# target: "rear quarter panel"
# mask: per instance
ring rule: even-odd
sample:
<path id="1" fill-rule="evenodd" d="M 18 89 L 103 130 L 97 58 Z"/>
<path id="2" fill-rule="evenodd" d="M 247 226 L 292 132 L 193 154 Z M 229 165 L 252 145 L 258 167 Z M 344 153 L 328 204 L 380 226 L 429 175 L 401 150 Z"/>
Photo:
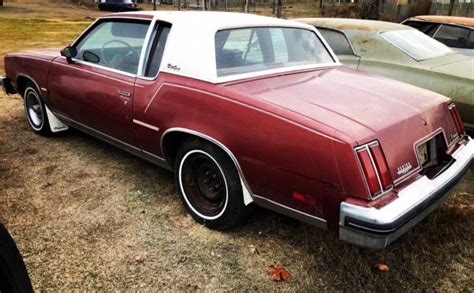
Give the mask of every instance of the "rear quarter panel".
<path id="1" fill-rule="evenodd" d="M 143 148 L 147 151 L 162 156 L 157 141 L 167 129 L 178 127 L 190 129 L 200 132 L 217 140 L 230 149 L 238 161 L 249 185 L 252 193 L 318 217 L 327 218 L 331 215 L 338 216 L 338 210 L 332 210 L 343 200 L 344 188 L 341 183 L 334 145 L 345 145 L 341 135 L 332 129 L 316 126 L 312 120 L 305 121 L 293 119 L 294 114 L 275 106 L 271 106 L 247 96 L 241 96 L 222 85 L 215 85 L 195 80 L 162 73 L 156 81 L 137 80 L 134 105 L 134 118 L 160 128 L 158 136 L 149 130 L 137 127 L 137 135 Z M 294 191 L 314 197 L 316 203 L 312 205 L 296 201 L 292 196 Z"/>

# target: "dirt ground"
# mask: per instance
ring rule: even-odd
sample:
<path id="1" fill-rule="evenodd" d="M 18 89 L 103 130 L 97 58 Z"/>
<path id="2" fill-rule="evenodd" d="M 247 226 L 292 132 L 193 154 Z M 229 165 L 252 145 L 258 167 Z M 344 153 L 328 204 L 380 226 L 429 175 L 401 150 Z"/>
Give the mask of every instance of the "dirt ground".
<path id="1" fill-rule="evenodd" d="M 25 122 L 21 98 L 0 93 L 0 220 L 4 222 L 18 243 L 36 290 L 157 290 L 203 290 L 207 291 L 238 290 L 266 291 L 281 289 L 291 291 L 341 290 L 348 291 L 474 291 L 474 168 L 454 190 L 451 197 L 442 207 L 384 251 L 370 251 L 340 242 L 327 232 L 271 212 L 259 209 L 242 225 L 228 232 L 211 231 L 194 222 L 181 205 L 170 173 L 79 132 L 74 131 L 55 137 L 45 138 L 32 133 Z M 86 17 L 97 18 L 98 12 L 62 6 L 38 7 L 25 6 L 24 2 L 5 2 L 17 11 L 4 12 L 0 7 L 0 53 L 23 49 L 64 45 L 88 23 Z M 282 264 L 291 274 L 290 283 L 273 283 L 265 270 L 272 264 Z M 19 21 L 17 30 L 25 30 L 22 40 L 14 41 L 4 29 L 12 21 Z M 67 32 L 51 37 L 51 33 L 75 21 L 80 22 Z M 55 15 L 61 7 L 61 15 L 54 16 L 41 26 L 37 24 L 39 18 L 44 21 L 53 7 Z M 378 271 L 373 267 L 379 263 L 387 264 L 391 269 L 387 272 Z M 39 33 L 46 37 L 34 43 L 27 43 Z"/>

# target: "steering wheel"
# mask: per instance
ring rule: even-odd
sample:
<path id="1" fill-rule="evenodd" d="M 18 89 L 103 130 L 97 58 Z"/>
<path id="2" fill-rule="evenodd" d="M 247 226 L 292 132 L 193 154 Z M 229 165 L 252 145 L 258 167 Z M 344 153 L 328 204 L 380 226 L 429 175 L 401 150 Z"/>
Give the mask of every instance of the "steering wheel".
<path id="1" fill-rule="evenodd" d="M 108 60 L 106 56 L 108 55 L 106 53 L 105 55 L 105 50 L 106 46 L 112 43 L 119 43 L 125 45 L 127 48 L 128 46 L 128 52 L 126 55 L 133 53 L 132 47 L 127 43 L 121 40 L 112 40 L 103 44 L 101 51 L 102 58 L 105 64 L 110 66 L 111 64 L 118 55 L 114 55 L 111 60 Z"/>

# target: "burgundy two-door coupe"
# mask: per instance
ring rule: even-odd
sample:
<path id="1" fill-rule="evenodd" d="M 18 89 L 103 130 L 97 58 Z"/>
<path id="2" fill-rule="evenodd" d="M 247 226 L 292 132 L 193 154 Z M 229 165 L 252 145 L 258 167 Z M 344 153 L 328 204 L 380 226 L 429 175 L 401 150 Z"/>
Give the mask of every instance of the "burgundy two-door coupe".
<path id="1" fill-rule="evenodd" d="M 340 239 L 366 247 L 383 248 L 409 229 L 442 203 L 449 191 L 467 171 L 474 157 L 474 142 L 465 133 L 457 110 L 449 98 L 402 83 L 344 68 L 316 30 L 305 24 L 244 14 L 191 12 L 140 12 L 115 14 L 102 17 L 61 53 L 54 51 L 9 54 L 5 61 L 7 75 L 2 82 L 8 93 L 19 93 L 24 97 L 26 118 L 34 132 L 49 134 L 73 127 L 95 136 L 150 161 L 173 170 L 183 204 L 195 219 L 213 229 L 226 229 L 244 219 L 253 203 L 339 233 Z"/>

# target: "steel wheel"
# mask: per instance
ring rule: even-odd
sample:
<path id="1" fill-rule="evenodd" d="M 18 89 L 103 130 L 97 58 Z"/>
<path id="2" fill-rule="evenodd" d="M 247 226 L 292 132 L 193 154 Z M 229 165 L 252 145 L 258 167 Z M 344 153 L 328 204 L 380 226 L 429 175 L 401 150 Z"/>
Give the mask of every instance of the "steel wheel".
<path id="1" fill-rule="evenodd" d="M 183 195 L 189 207 L 197 214 L 204 219 L 211 220 L 219 218 L 224 212 L 226 208 L 228 200 L 228 185 L 223 171 L 216 160 L 209 154 L 201 150 L 192 150 L 184 156 L 179 167 L 179 184 Z"/>

